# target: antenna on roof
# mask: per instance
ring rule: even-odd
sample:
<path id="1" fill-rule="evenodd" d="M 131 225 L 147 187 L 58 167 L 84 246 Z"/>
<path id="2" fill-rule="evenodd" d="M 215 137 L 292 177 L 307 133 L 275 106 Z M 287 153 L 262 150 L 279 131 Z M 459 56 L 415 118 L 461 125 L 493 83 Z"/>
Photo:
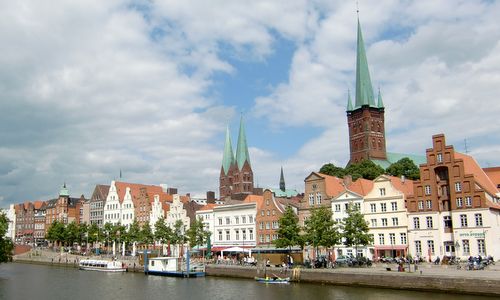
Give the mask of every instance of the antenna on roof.
<path id="1" fill-rule="evenodd" d="M 469 153 L 467 145 L 467 140 L 465 137 L 464 142 L 464 146 L 465 150 L 464 148 L 465 154 L 468 154 Z"/>

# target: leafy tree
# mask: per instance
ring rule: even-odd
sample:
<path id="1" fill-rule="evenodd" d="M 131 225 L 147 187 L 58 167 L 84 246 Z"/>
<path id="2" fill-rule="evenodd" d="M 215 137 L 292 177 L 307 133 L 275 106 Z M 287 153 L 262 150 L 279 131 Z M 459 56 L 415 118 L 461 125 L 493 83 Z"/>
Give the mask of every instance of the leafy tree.
<path id="1" fill-rule="evenodd" d="M 78 229 L 79 227 L 78 238 L 77 242 L 81 245 L 85 242 L 85 244 L 87 240 L 87 236 L 89 228 L 88 224 L 84 223 L 80 224 L 79 223 Z"/>
<path id="2" fill-rule="evenodd" d="M 100 228 L 99 228 L 97 224 L 93 223 L 88 229 L 89 234 L 88 239 L 89 243 L 93 243 L 99 241 L 99 239 L 103 237 L 103 235 Z"/>
<path id="3" fill-rule="evenodd" d="M 381 167 L 370 160 L 364 160 L 357 164 L 352 164 L 346 167 L 345 172 L 353 177 L 353 181 L 361 177 L 367 179 L 372 180 L 383 174 L 384 174 L 385 170 Z"/>
<path id="4" fill-rule="evenodd" d="M 171 241 L 173 232 L 171 228 L 166 225 L 165 220 L 164 218 L 159 218 L 155 224 L 155 230 L 154 237 L 155 235 L 155 240 L 159 241 L 162 244 L 164 244 L 170 241 Z"/>
<path id="5" fill-rule="evenodd" d="M 344 168 L 335 166 L 331 163 L 327 163 L 322 166 L 319 171 L 320 173 L 332 176 L 335 176 L 339 178 L 343 178 L 346 174 L 346 172 Z"/>
<path id="6" fill-rule="evenodd" d="M 72 222 L 66 226 L 64 237 L 64 240 L 67 246 L 71 246 L 75 243 L 74 242 L 78 241 L 79 237 L 79 228 L 75 221 Z"/>
<path id="7" fill-rule="evenodd" d="M 203 221 L 201 219 L 197 218 L 191 225 L 189 229 L 187 231 L 187 236 L 189 243 L 190 247 L 192 248 L 192 247 L 204 245 L 207 241 L 208 237 L 210 234 L 210 232 L 205 230 Z"/>
<path id="8" fill-rule="evenodd" d="M 134 242 L 140 242 L 141 240 L 141 229 L 137 221 L 135 219 L 130 226 L 128 230 L 127 237 L 128 240 L 133 243 Z"/>
<path id="9" fill-rule="evenodd" d="M 287 206 L 286 210 L 279 220 L 279 227 L 277 231 L 278 238 L 275 240 L 273 242 L 277 248 L 289 248 L 290 252 L 292 246 L 303 245 L 303 239 L 300 233 L 300 227 L 298 223 L 298 218 L 291 207 Z"/>
<path id="10" fill-rule="evenodd" d="M 47 234 L 46 239 L 52 242 L 57 243 L 62 243 L 65 239 L 65 234 L 66 236 L 65 229 L 65 225 L 57 220 L 55 220 L 50 226 L 48 230 L 47 229 Z"/>
<path id="11" fill-rule="evenodd" d="M 182 221 L 183 220 L 177 220 L 174 225 L 173 233 L 171 242 L 176 245 L 184 244 L 186 239 L 185 234 L 184 225 Z"/>
<path id="12" fill-rule="evenodd" d="M 0 213 L 0 263 L 4 263 L 10 261 L 11 261 L 14 248 L 14 245 L 11 239 L 6 237 L 7 229 L 8 231 L 9 220 L 4 212 Z"/>
<path id="13" fill-rule="evenodd" d="M 332 218 L 332 212 L 330 208 L 324 207 L 319 207 L 311 210 L 311 216 L 305 222 L 305 229 L 304 227 L 306 241 L 315 248 L 317 255 L 319 252 L 319 247 L 332 247 L 338 243 L 340 239 L 339 231 L 335 221 Z"/>
<path id="14" fill-rule="evenodd" d="M 356 256 L 357 254 L 357 249 L 359 245 L 365 246 L 373 242 L 372 236 L 368 233 L 369 231 L 368 222 L 366 222 L 363 216 L 359 210 L 354 204 L 350 204 L 347 209 L 348 216 L 343 220 L 342 225 L 343 230 L 342 235 L 344 239 L 344 245 L 350 247 L 354 246 L 356 250 Z"/>
<path id="15" fill-rule="evenodd" d="M 140 234 L 140 238 L 141 242 L 145 243 L 148 248 L 151 243 L 153 243 L 154 239 L 154 234 L 153 236 L 152 230 L 149 224 L 150 223 L 145 223 L 141 229 Z"/>
<path id="16" fill-rule="evenodd" d="M 420 179 L 420 174 L 419 169 L 411 159 L 407 157 L 405 157 L 392 164 L 387 168 L 386 173 L 390 175 L 399 177 L 404 175 L 405 177 L 410 179 L 412 180 L 416 180 Z"/>

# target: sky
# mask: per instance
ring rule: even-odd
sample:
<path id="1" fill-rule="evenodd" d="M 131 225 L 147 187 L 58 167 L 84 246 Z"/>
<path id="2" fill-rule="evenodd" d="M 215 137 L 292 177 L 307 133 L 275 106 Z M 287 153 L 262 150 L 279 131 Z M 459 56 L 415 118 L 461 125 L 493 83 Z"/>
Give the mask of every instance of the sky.
<path id="1" fill-rule="evenodd" d="M 160 1 L 84 0 L 58 1 L 0 0 L 0 191 L 0 208 L 15 202 L 54 199 L 65 182 L 72 197 L 90 196 L 96 184 L 108 184 L 122 175 L 122 181 L 149 184 L 167 184 L 193 196 L 203 196 L 209 189 L 217 192 L 226 126 L 230 127 L 235 150 L 240 116 L 244 117 L 255 184 L 261 187 L 279 187 L 280 169 L 283 165 L 287 187 L 304 191 L 304 177 L 329 162 L 344 167 L 349 158 L 346 107 L 348 90 L 354 91 L 357 20 L 355 1 L 310 0 L 235 1 Z M 421 0 L 417 1 L 382 0 L 378 1 L 359 1 L 359 14 L 374 91 L 380 88 L 385 106 L 387 151 L 424 155 L 431 146 L 432 134 L 445 133 L 447 142 L 461 152 L 467 151 L 484 167 L 500 166 L 500 41 L 500 1 Z"/>

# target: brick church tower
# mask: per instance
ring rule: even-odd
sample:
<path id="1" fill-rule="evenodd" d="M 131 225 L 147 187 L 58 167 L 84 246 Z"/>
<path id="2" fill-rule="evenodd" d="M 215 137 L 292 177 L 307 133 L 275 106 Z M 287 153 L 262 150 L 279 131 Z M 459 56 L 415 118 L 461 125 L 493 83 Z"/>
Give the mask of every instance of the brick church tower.
<path id="1" fill-rule="evenodd" d="M 348 93 L 347 116 L 349 133 L 350 157 L 349 164 L 357 163 L 366 159 L 387 160 L 385 135 L 384 112 L 384 107 L 379 89 L 376 103 L 370 77 L 368 65 L 360 24 L 358 18 L 357 45 L 356 78 L 356 85 L 355 104 L 353 107 L 351 99 L 350 92 Z"/>
<path id="2" fill-rule="evenodd" d="M 224 150 L 220 175 L 219 182 L 219 190 L 220 200 L 229 197 L 243 200 L 247 195 L 252 194 L 254 189 L 253 172 L 251 167 L 244 125 L 243 121 L 243 117 L 241 117 L 236 153 L 236 158 L 234 155 L 232 148 L 232 144 L 228 127 L 226 133 L 225 145 Z"/>

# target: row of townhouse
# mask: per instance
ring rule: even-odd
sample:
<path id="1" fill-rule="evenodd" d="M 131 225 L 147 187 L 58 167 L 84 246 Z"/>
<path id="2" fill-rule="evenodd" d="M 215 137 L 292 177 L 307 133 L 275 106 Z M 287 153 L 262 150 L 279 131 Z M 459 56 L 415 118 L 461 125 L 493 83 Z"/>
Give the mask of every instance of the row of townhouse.
<path id="1" fill-rule="evenodd" d="M 357 254 L 376 259 L 383 256 L 399 257 L 408 255 L 424 257 L 428 259 L 438 256 L 456 256 L 464 258 L 470 256 L 485 255 L 500 256 L 500 168 L 491 168 L 481 169 L 473 157 L 453 151 L 453 146 L 446 145 L 444 135 L 434 135 L 432 148 L 426 151 L 427 162 L 420 165 L 421 180 L 415 181 L 384 175 L 380 176 L 374 180 L 359 179 L 353 182 L 349 177 L 343 179 L 314 172 L 305 178 L 305 195 L 299 206 L 299 220 L 303 226 L 314 207 L 325 206 L 331 208 L 333 217 L 339 224 L 347 215 L 346 211 L 349 205 L 355 205 L 361 212 L 369 225 L 369 231 L 373 238 L 373 244 L 366 247 L 358 247 Z M 334 255 L 355 255 L 355 249 L 337 244 Z M 305 256 L 315 255 L 310 249 L 306 249 Z"/>

